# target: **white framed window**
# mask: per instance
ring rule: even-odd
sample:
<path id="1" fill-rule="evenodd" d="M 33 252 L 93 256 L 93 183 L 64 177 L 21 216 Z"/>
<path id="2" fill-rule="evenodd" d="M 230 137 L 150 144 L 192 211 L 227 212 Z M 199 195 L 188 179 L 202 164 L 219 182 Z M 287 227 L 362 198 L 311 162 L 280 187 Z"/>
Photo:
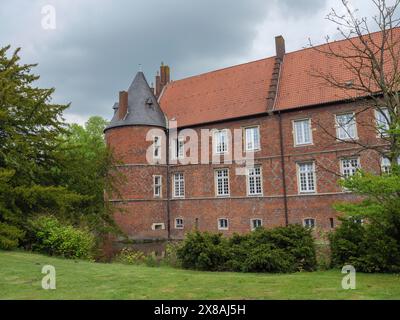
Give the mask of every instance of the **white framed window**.
<path id="1" fill-rule="evenodd" d="M 165 224 L 163 223 L 153 223 L 151 227 L 152 230 L 165 230 Z"/>
<path id="2" fill-rule="evenodd" d="M 153 158 L 156 159 L 160 159 L 161 157 L 161 137 L 159 136 L 155 136 L 153 139 Z"/>
<path id="3" fill-rule="evenodd" d="M 316 184 L 315 163 L 311 161 L 309 162 L 297 163 L 298 179 L 298 183 L 299 193 L 314 193 L 316 190 Z"/>
<path id="4" fill-rule="evenodd" d="M 262 171 L 261 166 L 256 166 L 252 168 L 248 168 L 247 173 L 247 194 L 251 196 L 256 195 L 261 195 L 263 194 L 262 181 Z"/>
<path id="5" fill-rule="evenodd" d="M 357 135 L 356 118 L 354 113 L 345 113 L 347 114 L 343 114 L 337 115 L 335 116 L 336 120 L 336 128 L 337 138 L 341 140 L 348 140 L 357 139 Z"/>
<path id="6" fill-rule="evenodd" d="M 229 170 L 227 169 L 216 169 L 215 172 L 215 191 L 217 196 L 229 196 L 230 192 L 229 181 Z"/>
<path id="7" fill-rule="evenodd" d="M 158 175 L 154 175 L 153 178 L 153 193 L 154 197 L 161 197 L 162 195 L 162 176 Z"/>
<path id="8" fill-rule="evenodd" d="M 214 140 L 215 150 L 215 154 L 223 154 L 228 152 L 228 131 L 225 129 L 221 130 L 218 130 L 214 132 Z"/>
<path id="9" fill-rule="evenodd" d="M 389 130 L 390 120 L 390 116 L 388 108 L 380 108 L 380 110 L 376 109 L 375 112 L 376 123 L 377 127 L 378 135 L 382 137 L 383 136 L 387 135 L 387 131 Z"/>
<path id="10" fill-rule="evenodd" d="M 297 120 L 293 121 L 293 126 L 295 145 L 298 146 L 303 145 L 312 144 L 311 119 L 303 119 L 301 120 Z"/>
<path id="11" fill-rule="evenodd" d="M 178 229 L 183 229 L 184 227 L 184 222 L 183 218 L 176 218 L 175 221 L 175 228 Z"/>
<path id="12" fill-rule="evenodd" d="M 385 157 L 381 157 L 381 169 L 382 173 L 390 174 L 391 172 L 391 163 L 389 159 L 390 158 Z M 397 160 L 398 165 L 400 165 L 400 156 Z"/>
<path id="13" fill-rule="evenodd" d="M 348 178 L 354 175 L 360 167 L 359 158 L 349 158 L 345 159 L 341 159 L 341 173 L 344 178 Z"/>
<path id="14" fill-rule="evenodd" d="M 253 231 L 258 228 L 261 227 L 262 227 L 263 223 L 262 224 L 262 219 L 256 218 L 254 218 L 250 220 L 250 222 L 251 230 Z"/>
<path id="15" fill-rule="evenodd" d="M 178 198 L 179 197 L 184 197 L 185 193 L 185 187 L 184 174 L 182 173 L 175 173 L 173 177 L 174 177 L 173 182 L 173 193 L 174 197 Z"/>
<path id="16" fill-rule="evenodd" d="M 244 128 L 245 147 L 245 151 L 255 151 L 260 150 L 260 139 L 259 126 L 253 126 L 255 127 L 250 127 Z"/>
<path id="17" fill-rule="evenodd" d="M 185 154 L 184 145 L 185 141 L 184 137 L 179 137 L 176 139 L 174 139 L 173 146 L 174 147 L 173 152 L 173 158 L 176 159 L 183 159 Z"/>
<path id="18" fill-rule="evenodd" d="M 303 226 L 309 228 L 314 228 L 316 225 L 316 220 L 313 218 L 305 218 L 303 221 Z"/>
<path id="19" fill-rule="evenodd" d="M 229 224 L 228 219 L 224 218 L 219 218 L 218 221 L 218 230 L 228 230 L 229 228 Z"/>

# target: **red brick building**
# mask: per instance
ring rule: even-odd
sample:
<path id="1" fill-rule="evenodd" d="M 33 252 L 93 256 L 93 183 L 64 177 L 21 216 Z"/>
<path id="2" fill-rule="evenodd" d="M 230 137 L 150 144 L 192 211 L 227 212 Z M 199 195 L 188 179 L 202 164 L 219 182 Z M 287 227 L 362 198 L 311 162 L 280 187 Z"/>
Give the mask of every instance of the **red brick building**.
<path id="1" fill-rule="evenodd" d="M 286 53 L 284 39 L 276 37 L 276 56 L 170 82 L 169 67 L 162 65 L 154 89 L 149 87 L 142 72 L 138 73 L 127 92 L 121 92 L 112 121 L 105 131 L 107 142 L 121 162 L 120 169 L 126 176 L 126 183 L 120 187 L 121 196 L 109 200 L 125 210 L 116 214 L 115 219 L 131 239 L 178 239 L 193 228 L 227 234 L 248 232 L 258 226 L 270 227 L 298 223 L 328 230 L 336 226 L 338 213 L 331 207 L 334 202 L 354 200 L 355 196 L 339 187 L 337 182 L 340 177 L 353 174 L 358 167 L 378 173 L 382 170 L 382 158 L 373 151 L 361 151 L 357 145 L 342 142 L 347 139 L 354 139 L 368 145 L 382 145 L 383 142 L 369 124 L 375 125 L 377 114 L 371 109 L 362 112 L 361 100 L 350 99 L 343 90 L 328 86 L 310 72 L 315 69 L 341 76 L 345 80 L 352 81 L 351 75 L 347 74 L 340 60 L 331 58 L 312 48 Z M 242 152 L 248 151 L 254 155 L 254 166 L 246 171 L 246 175 L 236 175 L 236 167 L 243 166 L 234 160 L 230 163 L 212 163 L 213 156 L 228 158 L 235 152 L 231 140 L 235 129 L 241 132 Z M 207 159 L 195 163 L 179 163 L 190 155 L 185 148 L 188 138 L 180 135 L 189 129 L 198 134 L 199 144 L 208 145 Z M 170 120 L 177 121 L 178 138 L 171 139 Z M 211 130 L 211 137 L 203 137 L 200 132 L 205 129 Z M 331 46 L 345 46 L 344 41 L 337 41 Z M 148 137 L 151 128 L 156 132 Z"/>

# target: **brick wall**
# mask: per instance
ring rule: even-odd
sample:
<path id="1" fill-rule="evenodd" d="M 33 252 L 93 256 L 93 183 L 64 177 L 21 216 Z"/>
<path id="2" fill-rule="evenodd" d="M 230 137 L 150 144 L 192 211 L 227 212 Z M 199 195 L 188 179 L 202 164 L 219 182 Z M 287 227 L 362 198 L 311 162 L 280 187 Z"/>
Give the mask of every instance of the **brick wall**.
<path id="1" fill-rule="evenodd" d="M 263 115 L 250 118 L 192 128 L 200 135 L 200 129 L 236 129 L 256 125 L 260 127 L 261 149 L 255 153 L 255 163 L 262 167 L 263 179 L 263 197 L 247 197 L 246 177 L 235 175 L 236 164 L 212 164 L 170 165 L 171 176 L 177 172 L 183 172 L 185 179 L 185 199 L 170 199 L 171 238 L 183 238 L 184 234 L 197 226 L 200 230 L 218 232 L 217 223 L 219 218 L 229 218 L 229 230 L 221 232 L 226 234 L 250 232 L 250 218 L 262 219 L 264 227 L 271 227 L 285 224 L 285 218 L 278 115 Z M 335 137 L 335 114 L 351 111 L 357 112 L 363 107 L 354 103 L 318 107 L 282 113 L 283 138 L 285 159 L 288 211 L 289 223 L 302 223 L 304 218 L 315 218 L 317 227 L 327 230 L 331 228 L 331 218 L 337 223 L 338 213 L 331 208 L 333 203 L 346 200 L 357 200 L 354 195 L 344 192 L 337 184 L 340 171 L 340 158 L 350 156 L 359 156 L 362 168 L 379 173 L 380 167 L 380 157 L 372 151 L 360 151 L 357 146 L 337 141 Z M 167 236 L 166 230 L 152 230 L 151 225 L 156 222 L 164 222 L 167 228 L 167 211 L 166 166 L 159 165 L 151 166 L 147 165 L 145 152 L 151 143 L 145 140 L 149 127 L 123 127 L 109 130 L 106 134 L 107 141 L 114 149 L 115 154 L 127 165 L 120 169 L 126 175 L 127 181 L 121 188 L 121 193 L 126 203 L 115 201 L 116 205 L 125 209 L 126 213 L 117 213 L 116 220 L 131 238 L 163 238 Z M 299 194 L 296 167 L 298 162 L 314 161 L 316 166 L 317 193 L 313 194 Z M 357 126 L 359 141 L 369 145 L 382 143 L 373 129 L 374 115 L 372 110 L 357 114 Z M 293 131 L 293 120 L 312 118 L 313 145 L 298 147 L 294 146 Z M 226 198 L 217 198 L 215 194 L 214 173 L 215 168 L 229 168 L 230 196 Z M 163 176 L 163 199 L 154 199 L 153 194 L 152 177 L 155 173 Z M 175 218 L 182 218 L 184 222 L 184 230 L 175 228 Z M 211 154 L 212 147 L 210 139 L 209 148 Z"/>
<path id="2" fill-rule="evenodd" d="M 158 128 L 143 126 L 126 126 L 113 129 L 106 131 L 106 142 L 112 149 L 115 156 L 120 163 L 119 169 L 125 177 L 124 182 L 118 189 L 119 195 L 115 194 L 109 197 L 116 207 L 115 219 L 117 223 L 128 236 L 133 239 L 158 239 L 167 238 L 167 228 L 168 224 L 167 215 L 167 204 L 165 195 L 167 194 L 166 183 L 166 174 L 167 170 L 165 165 L 149 165 L 146 159 L 146 152 L 152 141 L 146 141 L 146 136 L 149 130 Z M 153 194 L 153 175 L 161 175 L 163 183 L 162 194 L 163 198 L 155 198 Z M 164 229 L 154 230 L 152 227 L 154 223 L 164 223 Z"/>

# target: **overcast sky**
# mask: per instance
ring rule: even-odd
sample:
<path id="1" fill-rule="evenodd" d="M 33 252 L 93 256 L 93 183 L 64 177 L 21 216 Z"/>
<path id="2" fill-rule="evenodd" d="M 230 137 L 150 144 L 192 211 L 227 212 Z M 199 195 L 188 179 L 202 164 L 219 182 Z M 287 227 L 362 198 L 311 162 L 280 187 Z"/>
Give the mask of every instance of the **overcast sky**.
<path id="1" fill-rule="evenodd" d="M 233 65 L 275 55 L 274 37 L 281 34 L 285 38 L 287 51 L 294 51 L 307 46 L 309 37 L 315 43 L 324 42 L 324 37 L 337 38 L 336 26 L 325 19 L 331 8 L 342 9 L 341 0 L 128 0 L 0 0 L 0 47 L 9 44 L 14 48 L 22 46 L 22 61 L 28 63 L 38 63 L 35 73 L 41 76 L 38 85 L 45 87 L 55 87 L 54 103 L 72 103 L 65 115 L 66 121 L 82 123 L 94 114 L 110 119 L 112 112 L 112 105 L 118 98 L 118 91 L 127 89 L 141 64 L 149 83 L 153 82 L 156 71 L 162 61 L 171 67 L 172 79 L 177 79 Z M 56 13 L 56 28 L 44 30 L 41 24 L 45 15 L 41 12 L 44 5 L 53 5 Z M 349 0 L 353 6 L 360 9 L 360 15 L 371 16 L 373 12 L 370 0 Z"/>

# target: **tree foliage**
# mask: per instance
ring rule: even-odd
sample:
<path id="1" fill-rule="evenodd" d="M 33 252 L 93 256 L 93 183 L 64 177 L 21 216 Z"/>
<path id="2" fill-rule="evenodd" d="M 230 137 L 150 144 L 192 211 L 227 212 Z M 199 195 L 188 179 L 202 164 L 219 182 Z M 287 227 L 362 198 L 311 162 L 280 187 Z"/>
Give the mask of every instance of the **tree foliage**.
<path id="1" fill-rule="evenodd" d="M 396 164 L 389 173 L 378 176 L 361 170 L 353 176 L 341 182 L 343 187 L 362 196 L 362 200 L 354 203 L 342 203 L 335 205 L 336 209 L 345 214 L 342 218 L 342 224 L 331 236 L 332 262 L 334 266 L 342 266 L 346 264 L 352 264 L 358 271 L 369 272 L 400 272 L 400 173 L 399 168 Z"/>
<path id="2" fill-rule="evenodd" d="M 35 83 L 40 77 L 32 73 L 35 64 L 20 64 L 19 49 L 10 53 L 10 46 L 0 48 L 0 220 L 3 235 L 14 233 L 13 242 L 22 235 L 10 226 L 23 230 L 27 227 L 27 221 L 39 215 L 50 215 L 76 226 L 86 226 L 97 233 L 101 233 L 118 230 L 113 222 L 111 208 L 104 202 L 104 194 L 114 188 L 113 181 L 117 175 L 110 176 L 106 173 L 111 170 L 113 159 L 104 142 L 103 131 L 107 122 L 99 117 L 92 117 L 84 127 L 77 125 L 67 125 L 63 118 L 63 113 L 69 106 L 52 103 L 53 88 L 49 89 L 38 88 Z"/>
<path id="3" fill-rule="evenodd" d="M 336 204 L 335 207 L 338 211 L 345 213 L 347 216 L 366 221 L 370 224 L 375 224 L 386 231 L 385 233 L 394 238 L 400 245 L 400 174 L 399 167 L 395 166 L 390 174 L 376 175 L 366 172 L 360 171 L 355 175 L 341 182 L 346 189 L 362 196 L 363 200 L 353 203 L 344 203 Z"/>
<path id="4" fill-rule="evenodd" d="M 80 195 L 85 197 L 84 205 L 75 218 L 86 224 L 91 228 L 101 233 L 106 233 L 112 231 L 119 231 L 112 217 L 112 207 L 103 199 L 106 195 L 117 192 L 117 186 L 122 177 L 117 171 L 114 166 L 115 162 L 112 153 L 105 143 L 103 132 L 107 124 L 105 120 L 100 117 L 90 117 L 84 126 L 74 124 L 70 125 L 68 131 L 63 137 L 63 142 L 61 147 L 58 151 L 58 156 L 60 160 L 60 166 L 55 171 L 54 176 L 57 183 Z"/>

